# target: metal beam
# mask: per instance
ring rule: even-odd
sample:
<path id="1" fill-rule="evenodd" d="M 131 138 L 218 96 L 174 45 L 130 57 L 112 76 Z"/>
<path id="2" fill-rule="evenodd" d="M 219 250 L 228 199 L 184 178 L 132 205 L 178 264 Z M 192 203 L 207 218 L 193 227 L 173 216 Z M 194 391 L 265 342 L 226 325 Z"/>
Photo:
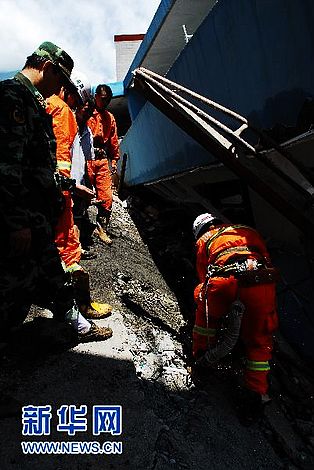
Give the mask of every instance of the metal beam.
<path id="1" fill-rule="evenodd" d="M 220 135 L 215 129 L 194 112 L 189 109 L 182 103 L 174 102 L 173 98 L 164 91 L 157 89 L 135 70 L 134 77 L 134 88 L 143 95 L 157 108 L 183 130 L 217 158 L 281 213 L 297 227 L 306 233 L 314 231 L 314 211 L 311 197 L 305 197 L 304 188 L 296 187 L 290 184 L 268 167 L 251 155 L 245 155 L 241 147 L 232 145 L 225 137 Z"/>

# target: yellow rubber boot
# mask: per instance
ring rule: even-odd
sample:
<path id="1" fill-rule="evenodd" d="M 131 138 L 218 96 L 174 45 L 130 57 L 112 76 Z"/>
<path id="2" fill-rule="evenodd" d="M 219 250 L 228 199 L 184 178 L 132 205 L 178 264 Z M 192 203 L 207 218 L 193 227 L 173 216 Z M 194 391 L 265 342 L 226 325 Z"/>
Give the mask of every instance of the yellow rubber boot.
<path id="1" fill-rule="evenodd" d="M 113 308 L 110 304 L 104 303 L 95 302 L 91 302 L 91 303 L 86 309 L 84 312 L 84 317 L 88 319 L 99 319 L 107 317 L 112 313 Z"/>

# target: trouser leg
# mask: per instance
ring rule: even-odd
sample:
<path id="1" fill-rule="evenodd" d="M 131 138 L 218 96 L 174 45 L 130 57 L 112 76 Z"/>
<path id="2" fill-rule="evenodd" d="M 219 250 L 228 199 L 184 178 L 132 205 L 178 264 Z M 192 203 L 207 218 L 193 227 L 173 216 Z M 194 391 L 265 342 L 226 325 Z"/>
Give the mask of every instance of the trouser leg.
<path id="1" fill-rule="evenodd" d="M 72 280 L 74 291 L 74 295 L 75 299 L 80 311 L 83 313 L 91 303 L 90 287 L 89 276 L 88 272 L 82 270 L 80 271 L 76 271 L 72 273 Z"/>
<path id="2" fill-rule="evenodd" d="M 81 256 L 81 248 L 78 230 L 74 222 L 72 207 L 73 209 L 73 203 L 70 192 L 64 190 L 65 206 L 63 211 L 60 215 L 55 230 L 55 241 L 61 258 L 69 270 L 75 269 L 79 264 Z"/>
<path id="3" fill-rule="evenodd" d="M 79 312 L 75 301 L 74 288 L 72 284 L 70 273 L 64 271 L 57 247 L 52 243 L 47 243 L 46 247 L 42 250 L 38 260 L 39 266 L 39 274 L 36 287 L 36 297 L 34 302 L 41 306 L 49 308 L 53 313 L 55 319 L 59 321 L 67 321 L 72 318 L 76 321 Z"/>
<path id="4" fill-rule="evenodd" d="M 108 160 L 106 159 L 104 160 L 97 161 L 95 174 L 95 178 L 97 199 L 101 202 L 101 207 L 105 210 L 106 214 L 110 216 L 112 205 L 113 198 L 112 189 L 112 180 Z"/>
<path id="5" fill-rule="evenodd" d="M 278 325 L 278 321 L 275 300 L 275 284 L 266 284 L 247 288 L 242 288 L 240 291 L 241 300 L 244 302 L 246 309 L 243 316 L 241 332 L 241 338 L 245 347 L 246 359 L 246 366 L 244 374 L 244 383 L 245 387 L 262 395 L 266 394 L 268 390 L 269 361 L 272 357 L 273 339 L 273 334 Z"/>
<path id="6" fill-rule="evenodd" d="M 0 341 L 6 341 L 11 329 L 22 324 L 27 316 L 30 307 L 33 302 L 36 281 L 38 274 L 38 270 L 36 264 L 33 259 L 29 257 L 25 258 L 21 257 L 5 257 L 5 253 L 2 253 L 0 263 Z"/>
<path id="7" fill-rule="evenodd" d="M 228 278 L 212 278 L 209 282 L 206 293 L 203 284 L 199 284 L 194 291 L 194 299 L 197 305 L 195 323 L 193 331 L 193 355 L 196 357 L 205 352 L 208 347 L 215 345 L 217 341 L 217 330 L 219 329 L 222 317 L 229 311 L 232 303 L 236 298 L 237 292 L 237 281 L 232 277 Z M 207 315 L 206 310 L 205 295 L 207 300 Z"/>
<path id="8" fill-rule="evenodd" d="M 203 289 L 203 284 L 199 284 L 194 291 L 194 299 L 196 304 L 195 321 L 192 337 L 193 337 L 193 356 L 196 358 L 200 357 L 207 350 L 209 346 L 215 344 L 216 340 L 216 333 L 217 321 L 214 321 L 212 317 L 207 322 L 205 299 L 201 297 Z"/>
<path id="9" fill-rule="evenodd" d="M 105 243 L 105 244 L 110 245 L 112 242 L 111 238 L 109 237 L 107 232 L 110 218 L 111 212 L 101 206 L 100 205 L 97 220 L 97 232 L 99 239 Z"/>

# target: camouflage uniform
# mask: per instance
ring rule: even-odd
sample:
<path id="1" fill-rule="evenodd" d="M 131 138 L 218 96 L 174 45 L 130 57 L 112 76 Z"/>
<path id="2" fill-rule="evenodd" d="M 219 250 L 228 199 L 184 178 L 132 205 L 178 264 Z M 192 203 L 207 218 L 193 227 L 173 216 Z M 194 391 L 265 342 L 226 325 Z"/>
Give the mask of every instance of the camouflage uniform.
<path id="1" fill-rule="evenodd" d="M 0 242 L 0 322 L 2 331 L 23 321 L 32 302 L 47 307 L 52 301 L 54 313 L 64 318 L 65 314 L 73 305 L 73 293 L 63 269 L 57 250 L 53 242 L 54 236 L 52 228 L 56 221 L 60 207 L 61 193 L 55 178 L 56 166 L 56 145 L 50 116 L 46 114 L 44 100 L 40 93 L 23 74 L 18 73 L 13 79 L 0 82 L 0 217 L 1 223 Z M 17 256 L 10 249 L 9 239 L 10 233 L 25 228 L 30 228 L 32 235 L 31 251 L 27 255 Z"/>

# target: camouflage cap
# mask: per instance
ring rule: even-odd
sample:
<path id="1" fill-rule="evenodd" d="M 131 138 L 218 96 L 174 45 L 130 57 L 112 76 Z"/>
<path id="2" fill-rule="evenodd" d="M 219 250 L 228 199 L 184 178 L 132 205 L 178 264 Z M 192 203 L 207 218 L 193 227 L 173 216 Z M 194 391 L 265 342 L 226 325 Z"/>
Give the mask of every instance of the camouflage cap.
<path id="1" fill-rule="evenodd" d="M 68 84 L 75 88 L 75 86 L 70 77 L 74 64 L 73 59 L 62 49 L 56 45 L 48 41 L 41 44 L 34 52 L 37 56 L 46 58 L 54 64 L 59 67 Z"/>

